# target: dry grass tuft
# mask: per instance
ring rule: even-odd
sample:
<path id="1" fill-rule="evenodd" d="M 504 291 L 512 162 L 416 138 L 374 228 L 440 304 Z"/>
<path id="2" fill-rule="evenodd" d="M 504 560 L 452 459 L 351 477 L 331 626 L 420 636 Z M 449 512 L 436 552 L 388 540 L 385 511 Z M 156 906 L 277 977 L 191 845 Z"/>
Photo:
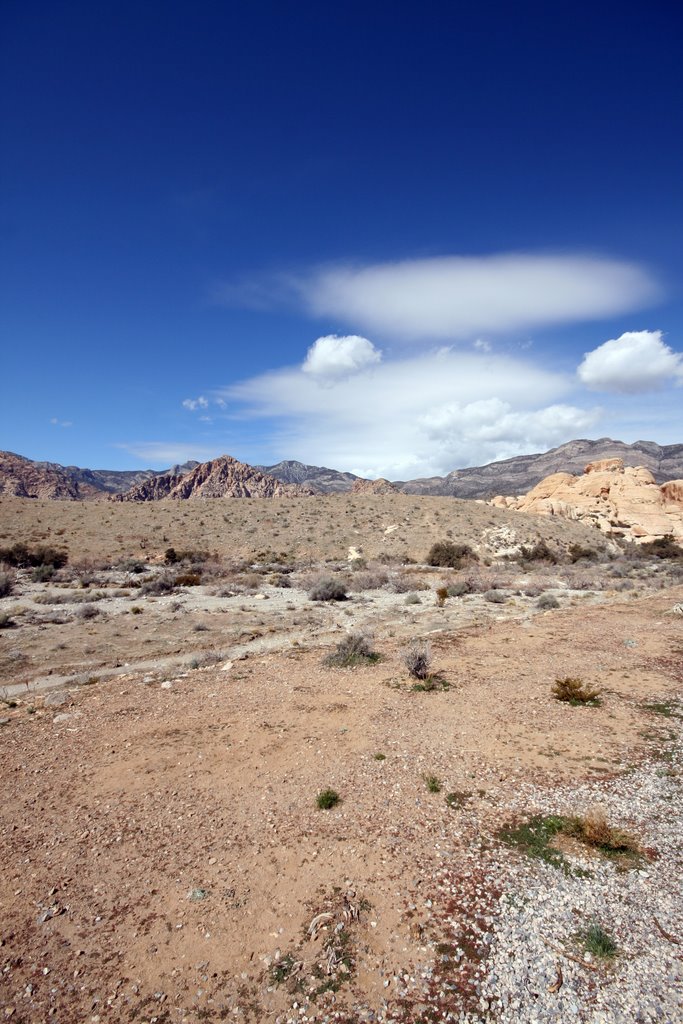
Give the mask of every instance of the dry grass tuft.
<path id="1" fill-rule="evenodd" d="M 598 706 L 600 691 L 587 686 L 580 678 L 566 677 L 555 681 L 552 688 L 552 694 L 556 700 L 575 706 Z"/>

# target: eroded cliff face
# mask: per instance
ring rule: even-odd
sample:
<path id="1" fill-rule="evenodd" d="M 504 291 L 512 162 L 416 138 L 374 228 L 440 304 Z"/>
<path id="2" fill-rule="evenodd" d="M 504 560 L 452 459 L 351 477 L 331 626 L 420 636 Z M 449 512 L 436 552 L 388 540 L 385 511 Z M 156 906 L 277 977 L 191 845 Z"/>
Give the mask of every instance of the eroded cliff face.
<path id="1" fill-rule="evenodd" d="M 493 505 L 534 514 L 558 516 L 594 524 L 604 533 L 623 536 L 641 544 L 670 534 L 679 542 L 683 541 L 683 479 L 658 484 L 652 472 L 644 467 L 625 467 L 622 458 L 612 458 L 589 463 L 581 476 L 556 472 L 543 480 L 525 495 L 514 497 L 498 496 L 491 501 Z"/>
<path id="2" fill-rule="evenodd" d="M 285 484 L 273 477 L 264 474 L 249 465 L 242 463 L 230 456 L 222 456 L 196 466 L 189 474 L 179 476 L 171 474 L 155 478 L 133 488 L 121 495 L 117 495 L 113 500 L 130 501 L 150 501 L 168 497 L 176 499 L 208 498 L 291 497 L 307 496 L 314 493 L 307 488 L 292 484 Z"/>

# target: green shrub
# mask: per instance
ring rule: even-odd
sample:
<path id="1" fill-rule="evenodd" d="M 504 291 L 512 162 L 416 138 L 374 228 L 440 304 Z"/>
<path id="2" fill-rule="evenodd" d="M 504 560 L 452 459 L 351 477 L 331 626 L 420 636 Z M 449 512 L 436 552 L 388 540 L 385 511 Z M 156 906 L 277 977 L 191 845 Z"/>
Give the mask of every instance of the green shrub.
<path id="1" fill-rule="evenodd" d="M 23 543 L 16 543 L 11 548 L 0 548 L 0 561 L 19 568 L 30 568 L 45 565 L 51 565 L 56 569 L 61 568 L 68 563 L 68 552 L 41 545 L 31 549 Z"/>
<path id="2" fill-rule="evenodd" d="M 484 592 L 484 600 L 490 603 L 500 604 L 505 603 L 507 599 L 506 594 L 502 591 L 494 589 Z"/>
<path id="3" fill-rule="evenodd" d="M 478 557 L 467 544 L 459 544 L 449 541 L 440 541 L 433 544 L 426 558 L 427 565 L 459 569 L 466 561 L 478 561 Z"/>
<path id="4" fill-rule="evenodd" d="M 327 810 L 332 808 L 338 804 L 341 799 L 339 794 L 335 790 L 328 788 L 319 793 L 316 800 L 318 808 Z"/>
<path id="5" fill-rule="evenodd" d="M 548 610 L 560 608 L 560 603 L 554 595 L 547 593 L 543 593 L 537 600 L 536 607 L 541 610 Z"/>
<path id="6" fill-rule="evenodd" d="M 675 559 L 679 559 L 683 558 L 683 549 L 674 539 L 673 535 L 670 534 L 663 537 L 659 537 L 652 541 L 644 543 L 640 546 L 640 552 L 659 558 Z M 2 557 L 0 552 L 0 558 Z"/>
<path id="7" fill-rule="evenodd" d="M 546 541 L 541 539 L 535 543 L 532 547 L 526 546 L 522 546 L 520 550 L 522 560 L 528 562 L 538 561 L 556 565 L 560 561 L 558 554 L 548 547 Z"/>
<path id="8" fill-rule="evenodd" d="M 608 933 L 598 924 L 594 923 L 587 928 L 584 932 L 579 933 L 578 937 L 582 943 L 586 951 L 590 953 L 597 958 L 606 959 L 614 957 L 618 949 L 617 945 L 612 936 Z"/>

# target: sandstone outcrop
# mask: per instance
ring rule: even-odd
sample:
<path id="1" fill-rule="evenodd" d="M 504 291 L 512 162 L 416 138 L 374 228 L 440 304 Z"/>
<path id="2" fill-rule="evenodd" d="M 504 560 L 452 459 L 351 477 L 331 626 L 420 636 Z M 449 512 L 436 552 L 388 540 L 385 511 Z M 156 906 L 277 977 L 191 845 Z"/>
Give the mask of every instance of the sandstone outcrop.
<path id="1" fill-rule="evenodd" d="M 547 477 L 525 495 L 514 497 L 499 496 L 490 501 L 493 505 L 534 514 L 557 516 L 593 524 L 606 534 L 626 538 L 641 544 L 670 534 L 680 543 L 683 539 L 683 479 L 658 484 L 652 472 L 644 467 L 625 467 L 620 457 L 590 462 L 581 476 L 560 472 Z"/>
<path id="2" fill-rule="evenodd" d="M 380 478 L 372 480 L 359 478 L 355 480 L 351 489 L 351 494 L 375 494 L 379 495 L 383 494 L 398 493 L 400 489 L 385 478 Z"/>
<path id="3" fill-rule="evenodd" d="M 184 475 L 167 474 L 141 484 L 120 495 L 112 496 L 111 500 L 128 501 L 150 501 L 168 497 L 181 500 L 198 498 L 303 497 L 313 493 L 310 489 L 293 484 L 285 484 L 273 477 L 264 474 L 255 468 L 226 455 L 198 465 L 190 472 Z"/>

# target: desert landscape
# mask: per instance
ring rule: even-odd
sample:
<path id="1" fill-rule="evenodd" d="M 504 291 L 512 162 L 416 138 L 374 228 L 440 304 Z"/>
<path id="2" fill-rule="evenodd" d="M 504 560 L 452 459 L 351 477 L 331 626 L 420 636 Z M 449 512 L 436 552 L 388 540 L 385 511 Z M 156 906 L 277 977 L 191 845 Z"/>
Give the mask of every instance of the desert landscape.
<path id="1" fill-rule="evenodd" d="M 3 1013 L 12 1021 L 277 1021 L 676 1021 L 681 1015 L 680 809 L 683 654 L 683 559 L 673 539 L 634 544 L 572 518 L 530 514 L 485 502 L 390 492 L 248 498 L 60 501 L 1 495 L 0 660 L 3 872 L 0 907 Z"/>

